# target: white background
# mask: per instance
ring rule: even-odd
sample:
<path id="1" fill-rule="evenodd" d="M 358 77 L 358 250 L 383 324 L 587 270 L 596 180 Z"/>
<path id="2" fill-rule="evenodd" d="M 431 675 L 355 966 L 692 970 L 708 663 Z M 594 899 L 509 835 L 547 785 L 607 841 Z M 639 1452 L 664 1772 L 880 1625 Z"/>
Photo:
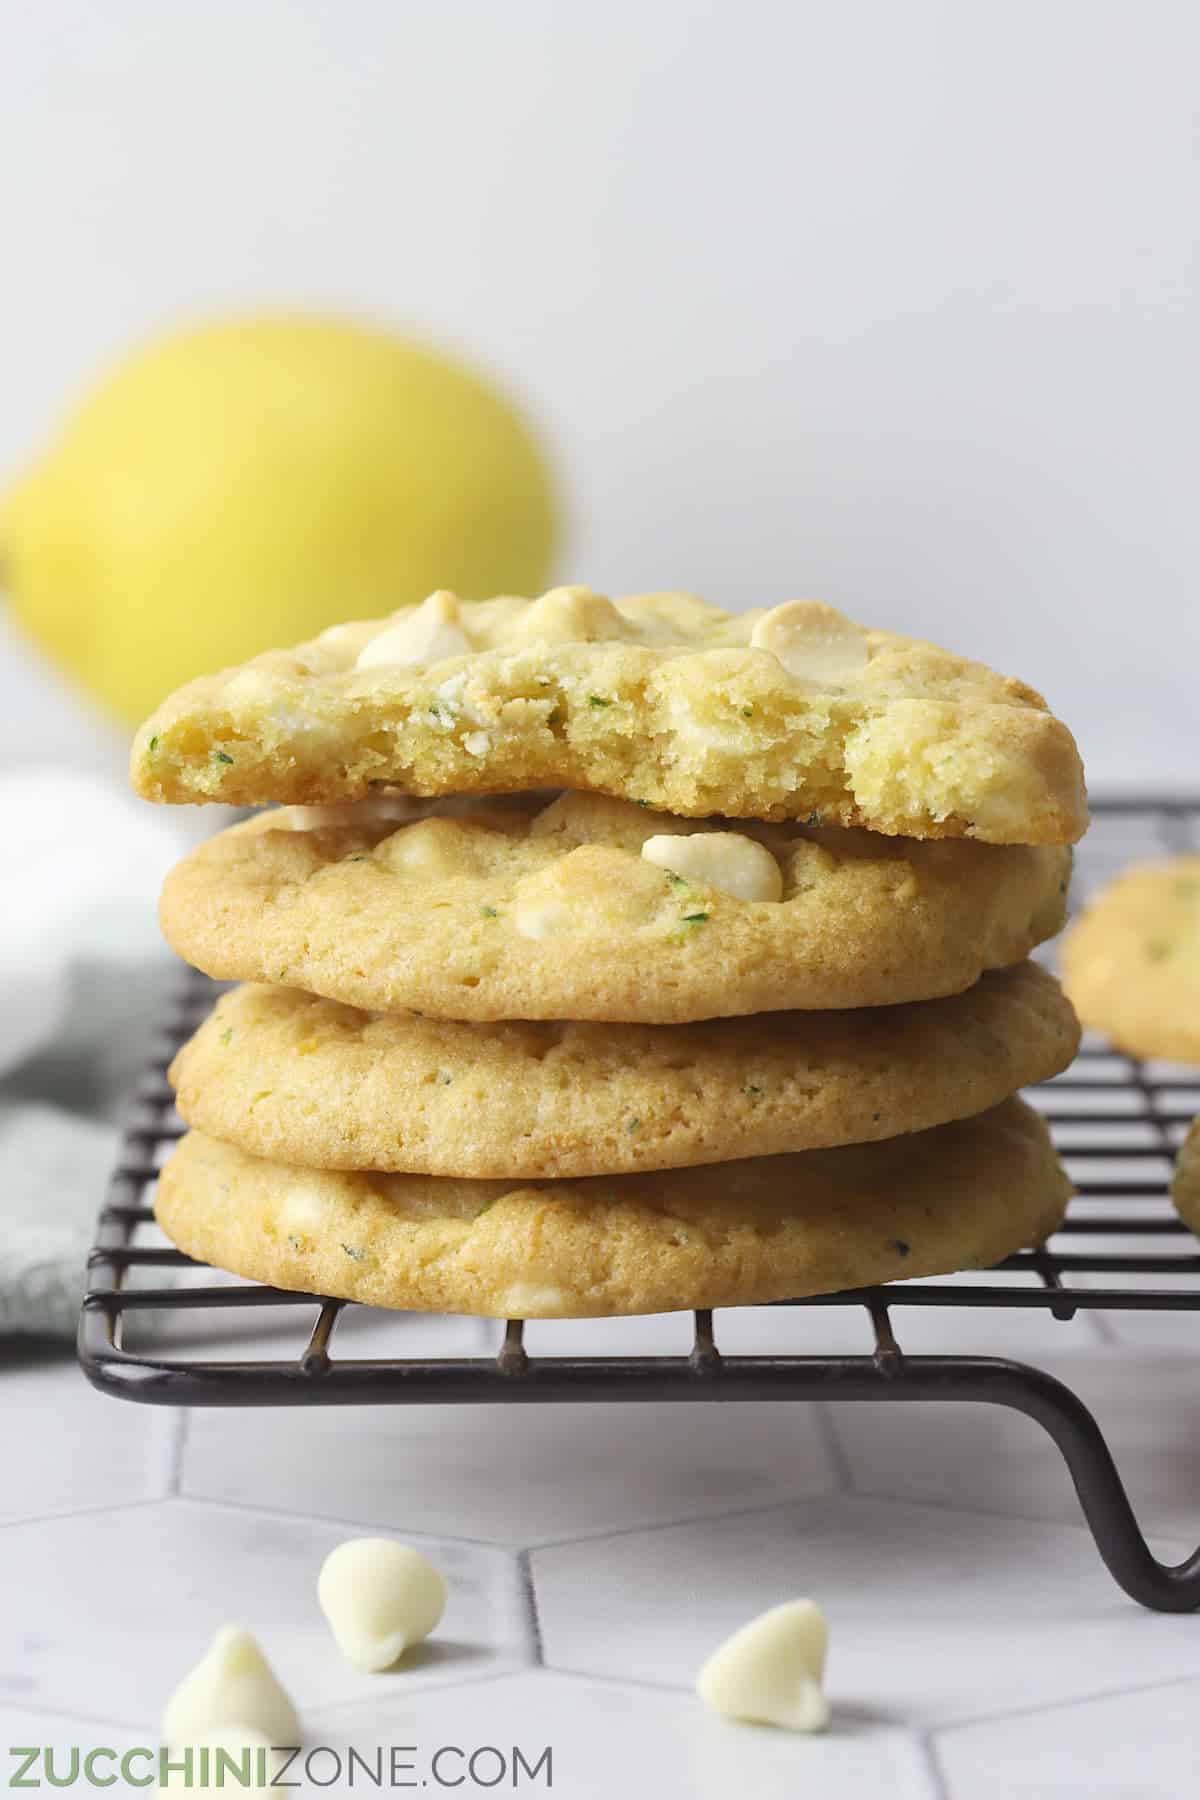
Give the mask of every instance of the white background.
<path id="1" fill-rule="evenodd" d="M 564 457 L 573 496 L 573 536 L 561 573 L 610 590 L 685 584 L 732 605 L 818 592 L 863 619 L 927 634 L 1033 680 L 1077 729 L 1095 782 L 1196 779 L 1197 411 L 1200 10 L 1191 0 L 755 0 L 715 5 L 617 0 L 220 0 L 163 6 L 159 0 L 49 0 L 6 9 L 0 69 L 5 298 L 0 477 L 17 467 L 95 364 L 150 327 L 193 310 L 267 299 L 336 302 L 376 312 L 467 350 L 524 390 Z M 29 657 L 0 645 L 0 756 L 78 753 L 91 742 L 81 719 Z"/>

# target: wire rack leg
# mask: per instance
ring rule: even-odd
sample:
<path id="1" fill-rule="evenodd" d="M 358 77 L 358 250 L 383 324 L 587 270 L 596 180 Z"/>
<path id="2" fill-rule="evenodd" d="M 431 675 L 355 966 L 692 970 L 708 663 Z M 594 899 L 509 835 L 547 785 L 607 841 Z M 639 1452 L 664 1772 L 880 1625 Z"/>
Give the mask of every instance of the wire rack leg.
<path id="1" fill-rule="evenodd" d="M 1161 1612 L 1185 1612 L 1200 1609 L 1200 1548 L 1179 1565 L 1160 1564 L 1151 1551 L 1137 1521 L 1103 1433 L 1089 1409 L 1065 1384 L 1033 1366 L 1000 1359 L 969 1359 L 969 1373 L 956 1358 L 957 1375 L 937 1369 L 938 1358 L 909 1358 L 903 1375 L 894 1383 L 893 1394 L 917 1401 L 931 1398 L 930 1385 L 941 1399 L 972 1399 L 1016 1409 L 1040 1424 L 1054 1440 L 1066 1461 L 1083 1511 L 1103 1561 L 1120 1588 L 1143 1606 Z"/>

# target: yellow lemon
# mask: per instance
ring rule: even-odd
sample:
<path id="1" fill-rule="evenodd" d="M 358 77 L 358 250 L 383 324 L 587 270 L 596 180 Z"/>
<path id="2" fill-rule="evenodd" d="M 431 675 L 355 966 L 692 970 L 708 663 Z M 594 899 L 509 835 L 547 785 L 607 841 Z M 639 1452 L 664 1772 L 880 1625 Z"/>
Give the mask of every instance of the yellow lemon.
<path id="1" fill-rule="evenodd" d="M 344 320 L 284 313 L 230 319 L 172 332 L 138 349 L 87 395 L 49 450 L 0 504 L 0 572 L 17 615 L 40 644 L 119 716 L 135 721 L 178 683 L 270 647 L 304 639 L 339 619 L 379 615 L 443 586 L 471 598 L 500 592 L 537 593 L 547 584 L 558 533 L 554 486 L 540 448 L 520 415 L 491 385 L 439 353 L 382 329 Z"/>

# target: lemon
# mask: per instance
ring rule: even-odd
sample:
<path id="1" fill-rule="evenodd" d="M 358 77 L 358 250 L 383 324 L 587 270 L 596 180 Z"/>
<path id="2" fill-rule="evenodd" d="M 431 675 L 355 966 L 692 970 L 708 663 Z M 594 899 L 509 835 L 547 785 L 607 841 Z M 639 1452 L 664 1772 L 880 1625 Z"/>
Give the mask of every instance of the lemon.
<path id="1" fill-rule="evenodd" d="M 235 318 L 175 331 L 139 348 L 85 397 L 55 442 L 0 504 L 0 570 L 17 617 L 46 650 L 118 716 L 136 721 L 177 684 L 270 647 L 304 639 L 340 619 L 376 616 L 444 587 L 471 598 L 500 592 L 537 593 L 547 585 L 558 532 L 554 486 L 540 447 L 513 406 L 485 381 L 434 350 L 381 329 L 346 320 L 284 313 Z"/>

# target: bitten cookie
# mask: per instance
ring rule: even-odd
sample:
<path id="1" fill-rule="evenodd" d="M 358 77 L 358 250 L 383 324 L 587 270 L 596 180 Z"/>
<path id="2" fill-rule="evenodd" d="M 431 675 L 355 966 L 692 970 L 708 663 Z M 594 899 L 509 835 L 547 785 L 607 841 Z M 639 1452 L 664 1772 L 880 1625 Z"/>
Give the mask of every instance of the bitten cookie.
<path id="1" fill-rule="evenodd" d="M 1079 1036 L 1073 1011 L 1052 976 L 1028 963 L 986 976 L 964 995 L 904 1006 L 835 1013 L 784 1013 L 679 1026 L 523 1022 L 486 1025 L 367 1013 L 288 989 L 248 985 L 225 995 L 170 1068 L 186 1123 L 263 1158 L 308 1167 L 408 1172 L 472 1178 L 546 1179 L 653 1170 L 887 1138 L 982 1112 L 1024 1085 L 1052 1077 L 1071 1061 Z"/>
<path id="2" fill-rule="evenodd" d="M 561 588 L 533 601 L 506 597 L 468 604 L 442 592 L 387 619 L 336 626 L 310 642 L 192 682 L 165 702 L 137 735 L 132 760 L 133 783 L 148 799 L 237 803 L 355 801 L 382 785 L 421 795 L 501 792 L 548 786 L 596 791 L 682 815 L 777 819 L 820 814 L 827 822 L 919 837 L 973 837 L 997 843 L 1065 843 L 1083 834 L 1087 808 L 1080 760 L 1071 734 L 1030 687 L 927 643 L 859 626 L 818 601 L 794 601 L 733 616 L 691 595 L 662 593 L 611 601 L 584 588 Z"/>
<path id="3" fill-rule="evenodd" d="M 199 845 L 166 879 L 160 914 L 165 936 L 178 953 L 214 977 L 288 985 L 369 1010 L 411 1010 L 462 1020 L 563 1019 L 666 1023 L 778 1010 L 864 1007 L 937 997 L 968 988 L 985 969 L 1017 963 L 1062 924 L 1070 863 L 1067 849 L 906 840 L 826 827 L 686 821 L 594 795 L 565 794 L 549 805 L 491 801 L 430 809 L 433 815 L 405 824 L 361 810 L 351 822 L 331 823 L 305 809 L 262 814 Z"/>
<path id="4" fill-rule="evenodd" d="M 1063 982 L 1084 1024 L 1108 1035 L 1121 1048 L 1137 1056 L 1200 1062 L 1200 856 L 1183 856 L 1134 866 L 1105 888 L 1066 935 L 1062 949 Z"/>
<path id="5" fill-rule="evenodd" d="M 1039 1243 L 1059 1225 L 1070 1190 L 1040 1116 L 1015 1098 L 977 1118 L 878 1144 L 807 1152 L 694 1169 L 523 1186 L 432 1177 L 303 1171 L 261 1160 L 193 1131 L 179 1143 L 159 1178 L 155 1212 L 167 1236 L 190 1256 L 276 1286 L 399 1308 L 547 1318 L 625 1314 L 763 1302 L 907 1277 L 990 1265 L 1022 1246 Z"/>

